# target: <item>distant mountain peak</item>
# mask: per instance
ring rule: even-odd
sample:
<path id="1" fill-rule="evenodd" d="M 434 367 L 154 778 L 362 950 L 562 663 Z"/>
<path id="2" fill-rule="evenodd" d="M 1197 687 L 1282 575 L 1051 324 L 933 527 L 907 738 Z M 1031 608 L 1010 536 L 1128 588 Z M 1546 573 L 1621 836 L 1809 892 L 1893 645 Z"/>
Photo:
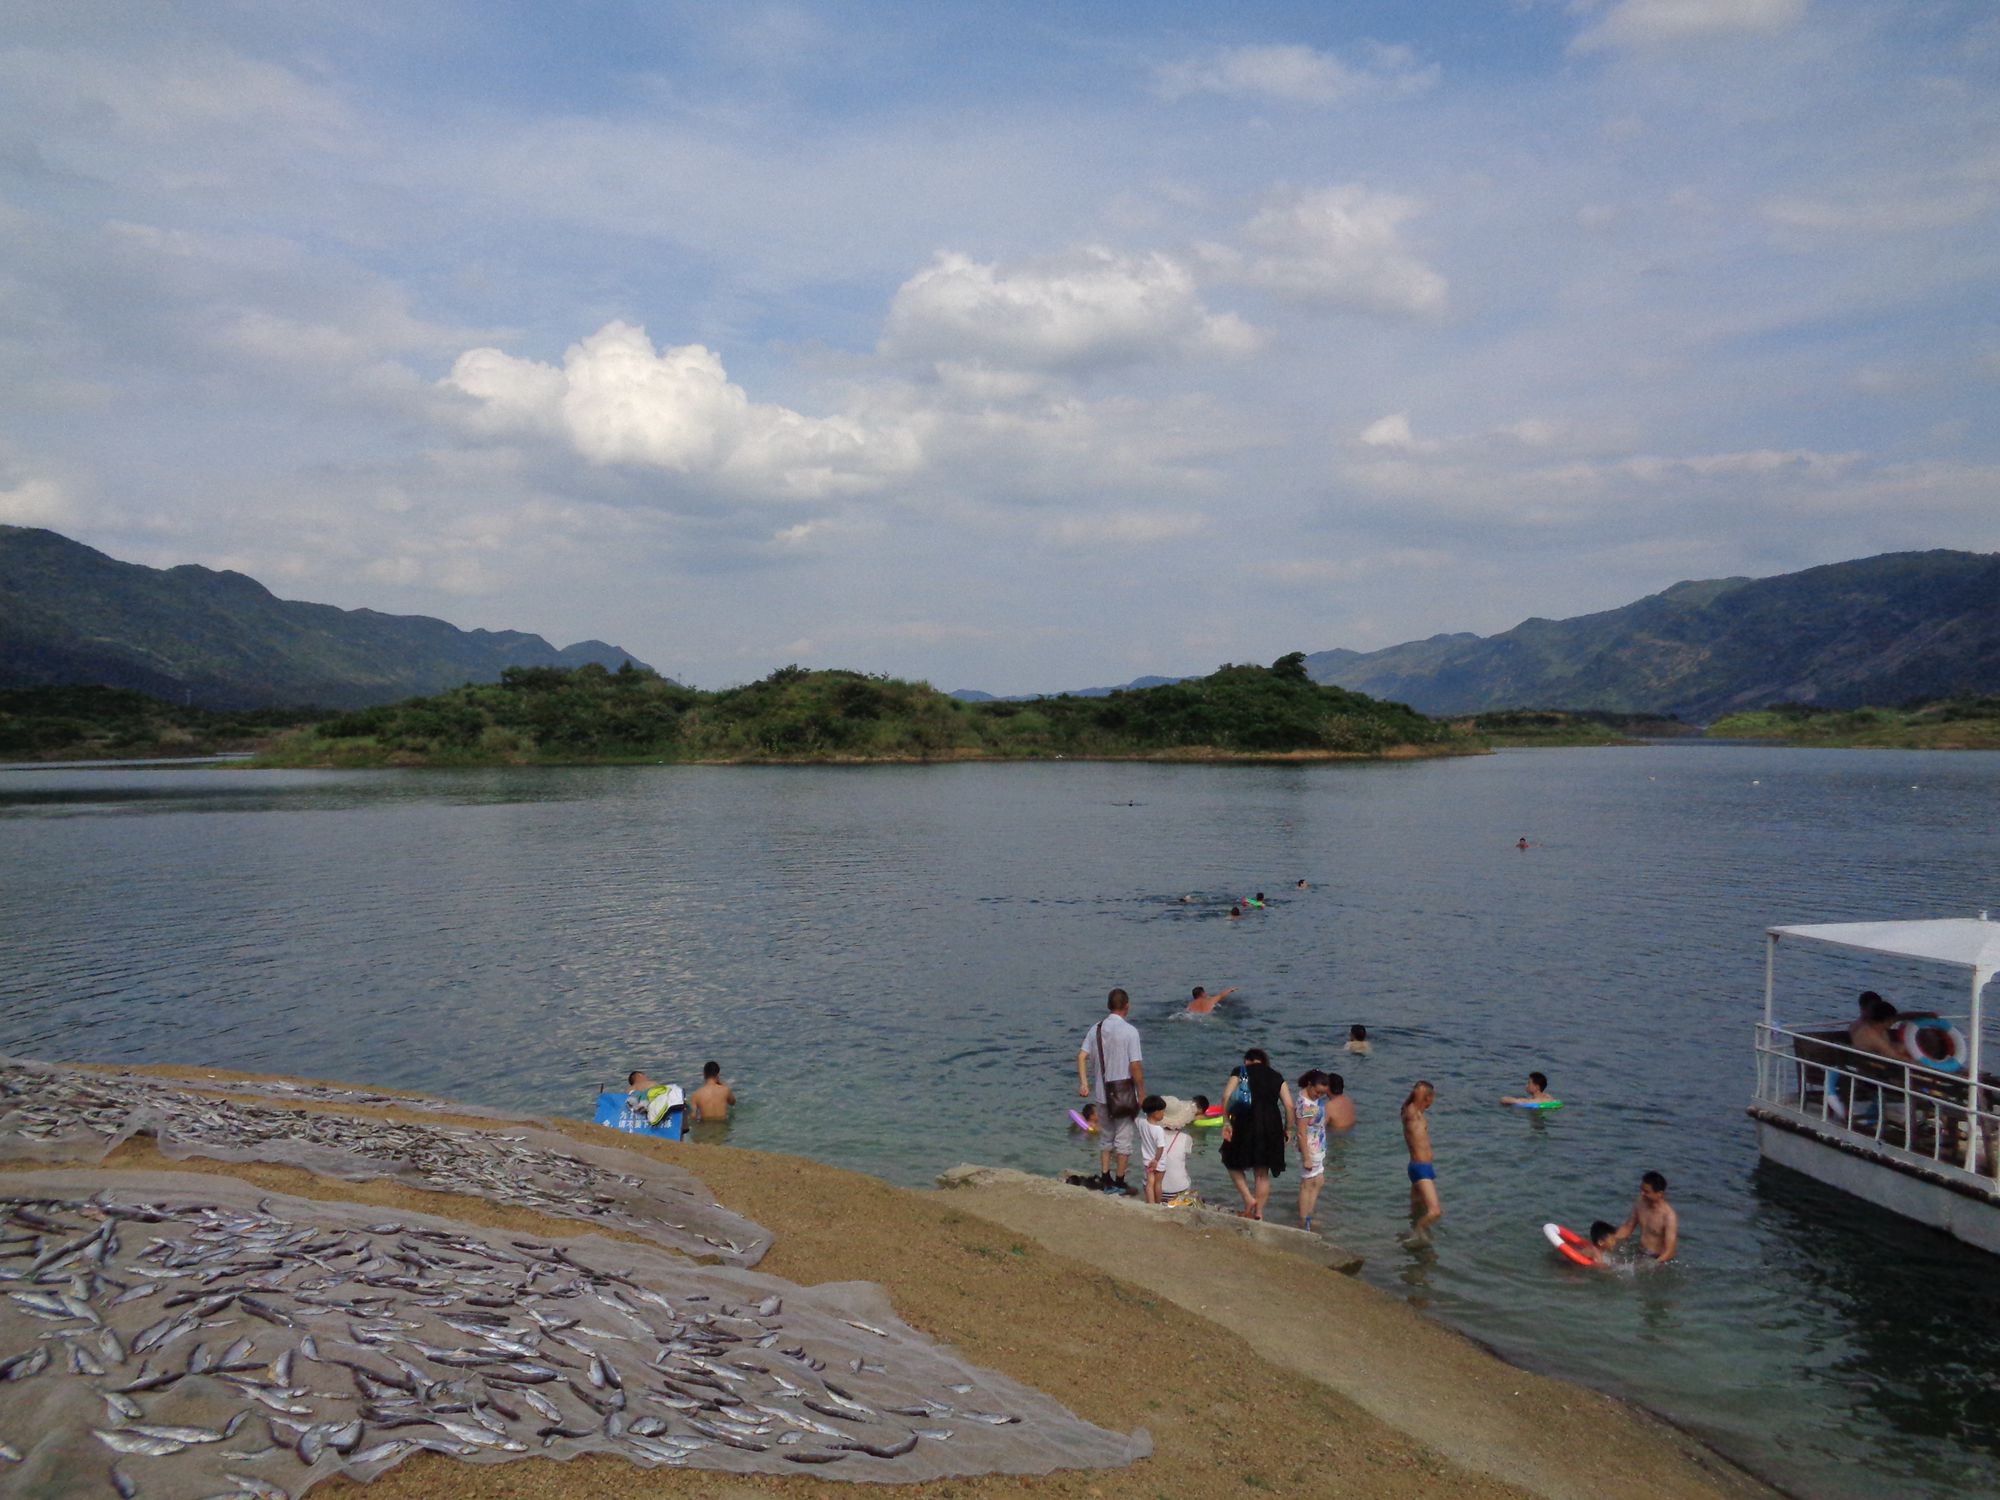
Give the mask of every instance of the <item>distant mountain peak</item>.
<path id="1" fill-rule="evenodd" d="M 602 641 L 583 641 L 558 651 L 540 636 L 520 631 L 462 630 L 440 619 L 279 599 L 249 575 L 190 563 L 159 569 L 117 560 L 51 530 L 0 525 L 0 688 L 87 685 L 129 689 L 206 707 L 230 709 L 291 705 L 355 708 L 444 691 L 470 681 L 495 681 L 508 666 L 578 667 L 592 662 L 613 670 L 636 657 Z"/>

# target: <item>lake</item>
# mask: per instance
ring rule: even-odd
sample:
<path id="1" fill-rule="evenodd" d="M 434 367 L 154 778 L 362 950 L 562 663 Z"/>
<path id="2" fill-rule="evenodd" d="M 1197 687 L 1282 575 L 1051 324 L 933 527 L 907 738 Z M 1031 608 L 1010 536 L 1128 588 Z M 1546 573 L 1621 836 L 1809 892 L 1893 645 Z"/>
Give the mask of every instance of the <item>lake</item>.
<path id="1" fill-rule="evenodd" d="M 191 1062 L 366 1082 L 587 1119 L 595 1089 L 637 1067 L 690 1082 L 715 1057 L 746 1100 L 728 1140 L 817 1157 L 917 1186 L 961 1160 L 1053 1171 L 1090 1160 L 1067 1126 L 1077 1048 L 1113 984 L 1129 988 L 1155 1088 L 1216 1096 L 1245 1045 L 1263 1045 L 1290 1078 L 1315 1065 L 1345 1073 L 1361 1123 L 1332 1149 L 1320 1227 L 1368 1258 L 1364 1276 L 1529 1365 L 1620 1392 L 1673 1417 L 1778 1483 L 1819 1495 L 1943 1495 L 2000 1487 L 2000 1282 L 1993 1260 L 1777 1169 L 1760 1168 L 1746 1115 L 1768 923 L 1969 914 L 1999 903 L 2000 757 L 1679 744 L 1391 764 L 1231 767 L 1075 763 L 854 768 L 624 768 L 352 773 L 143 766 L 0 769 L 0 1049 L 50 1059 Z M 1575 1271 L 1554 1260 L 1538 1225 L 1623 1219 L 1644 1170 L 1664 1172 L 1684 1222 L 1681 1264 L 1620 1277 Z M 1420 1075 L 1438 1085 L 1433 1130 L 1447 1215 L 1431 1251 L 1402 1250 L 1407 1190 L 1395 1107 Z M 1859 987 L 1956 1009 L 1963 999 L 1909 970 L 1836 964 L 1800 972 L 1843 1020 Z M 1497 1107 L 1538 1067 L 1569 1106 L 1544 1116 Z M 1177 1015 L 1194 984 L 1240 990 L 1210 1018 Z M 1210 1200 L 1231 1196 L 1205 1134 L 1195 1172 Z M 1225 902 L 1260 889 L 1270 909 L 1229 922 Z M 1337 1050 L 1357 1020 L 1376 1042 L 1366 1059 Z M 1285 1174 L 1273 1215 L 1289 1221 L 1297 1176 Z"/>

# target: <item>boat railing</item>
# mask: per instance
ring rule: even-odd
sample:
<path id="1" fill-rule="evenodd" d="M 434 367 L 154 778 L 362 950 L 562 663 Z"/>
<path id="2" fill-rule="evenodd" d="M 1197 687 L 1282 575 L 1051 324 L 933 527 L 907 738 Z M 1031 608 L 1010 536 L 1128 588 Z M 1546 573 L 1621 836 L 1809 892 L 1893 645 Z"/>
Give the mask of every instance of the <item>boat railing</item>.
<path id="1" fill-rule="evenodd" d="M 2000 1176 L 2000 1081 L 1987 1074 L 1975 1089 L 1967 1076 L 1854 1048 L 1848 1044 L 1844 1026 L 1794 1027 L 1757 1025 L 1757 1103 L 1784 1113 L 1828 1136 L 1866 1144 L 1887 1158 L 1919 1166 L 1991 1192 Z"/>

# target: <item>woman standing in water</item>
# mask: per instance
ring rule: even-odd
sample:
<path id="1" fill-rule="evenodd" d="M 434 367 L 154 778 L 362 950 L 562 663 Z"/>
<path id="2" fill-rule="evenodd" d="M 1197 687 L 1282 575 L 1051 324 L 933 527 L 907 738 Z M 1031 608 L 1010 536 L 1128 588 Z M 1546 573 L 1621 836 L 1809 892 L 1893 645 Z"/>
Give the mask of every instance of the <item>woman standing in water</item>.
<path id="1" fill-rule="evenodd" d="M 1272 1177 L 1283 1172 L 1290 1138 L 1293 1106 L 1289 1088 L 1262 1048 L 1247 1049 L 1243 1063 L 1231 1076 L 1223 1092 L 1228 1116 L 1222 1133 L 1221 1158 L 1243 1200 L 1242 1216 L 1261 1220 L 1270 1195 Z"/>

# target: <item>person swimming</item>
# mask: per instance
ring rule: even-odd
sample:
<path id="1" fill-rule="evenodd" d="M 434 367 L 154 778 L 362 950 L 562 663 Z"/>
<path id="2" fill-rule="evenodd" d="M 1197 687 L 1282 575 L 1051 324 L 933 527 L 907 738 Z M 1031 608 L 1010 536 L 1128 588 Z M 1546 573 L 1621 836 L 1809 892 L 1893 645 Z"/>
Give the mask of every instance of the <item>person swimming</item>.
<path id="1" fill-rule="evenodd" d="M 1236 987 L 1230 987 L 1218 993 L 1211 994 L 1200 986 L 1194 986 L 1187 1010 L 1189 1014 L 1206 1014 L 1214 1011 L 1221 1001 L 1236 992 Z"/>
<path id="2" fill-rule="evenodd" d="M 1548 1081 L 1546 1075 L 1539 1071 L 1533 1071 L 1528 1076 L 1528 1093 L 1524 1096 L 1511 1096 L 1503 1097 L 1500 1102 L 1504 1105 L 1515 1106 L 1540 1104 L 1550 1099 L 1548 1092 Z"/>

